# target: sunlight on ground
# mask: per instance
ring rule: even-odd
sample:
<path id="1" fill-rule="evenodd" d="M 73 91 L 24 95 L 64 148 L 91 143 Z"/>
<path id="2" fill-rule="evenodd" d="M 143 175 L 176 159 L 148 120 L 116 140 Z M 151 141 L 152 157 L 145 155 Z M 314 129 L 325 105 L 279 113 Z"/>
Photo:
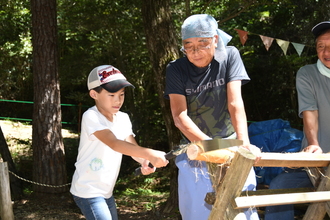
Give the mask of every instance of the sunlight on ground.
<path id="1" fill-rule="evenodd" d="M 10 137 L 12 137 L 22 139 L 31 139 L 32 137 L 32 125 L 30 125 L 26 123 L 3 120 L 0 120 L 0 125 L 5 138 Z M 62 129 L 62 134 L 63 138 L 77 138 L 78 136 L 78 134 L 70 132 L 70 131 L 66 129 Z"/>

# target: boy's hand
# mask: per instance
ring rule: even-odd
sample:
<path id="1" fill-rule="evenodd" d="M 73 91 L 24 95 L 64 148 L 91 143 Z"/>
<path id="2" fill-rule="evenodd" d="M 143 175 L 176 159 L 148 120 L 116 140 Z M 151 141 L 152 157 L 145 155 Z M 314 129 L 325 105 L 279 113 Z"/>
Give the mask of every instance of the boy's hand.
<path id="1" fill-rule="evenodd" d="M 170 162 L 165 158 L 165 152 L 156 150 L 152 150 L 151 156 L 150 158 L 150 162 L 153 166 L 158 168 L 168 166 L 166 165 Z"/>
<path id="2" fill-rule="evenodd" d="M 141 165 L 141 173 L 144 175 L 148 175 L 155 172 L 156 171 L 156 167 L 151 168 L 148 164 L 149 164 L 149 161 L 148 160 L 144 160 L 144 161 Z"/>

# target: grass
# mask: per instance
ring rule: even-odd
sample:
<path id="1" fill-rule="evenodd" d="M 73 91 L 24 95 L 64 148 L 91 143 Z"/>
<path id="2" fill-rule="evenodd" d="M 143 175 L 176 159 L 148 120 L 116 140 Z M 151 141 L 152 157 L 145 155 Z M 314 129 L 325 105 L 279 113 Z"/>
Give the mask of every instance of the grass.
<path id="1" fill-rule="evenodd" d="M 170 175 L 164 175 L 164 172 L 170 172 L 165 170 L 164 170 L 147 176 L 135 176 L 133 174 L 119 178 L 116 184 L 114 194 L 117 199 L 118 206 L 125 206 L 132 205 L 133 210 L 138 211 L 136 210 L 150 211 L 159 207 L 165 202 L 169 194 L 169 185 L 170 181 L 168 177 Z"/>

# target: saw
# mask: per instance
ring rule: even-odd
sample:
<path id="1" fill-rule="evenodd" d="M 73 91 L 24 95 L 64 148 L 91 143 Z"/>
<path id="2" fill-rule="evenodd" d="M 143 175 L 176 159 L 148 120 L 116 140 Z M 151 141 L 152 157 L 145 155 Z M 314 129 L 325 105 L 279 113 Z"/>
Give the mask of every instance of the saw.
<path id="1" fill-rule="evenodd" d="M 199 160 L 198 155 L 202 153 L 223 149 L 235 146 L 239 146 L 243 143 L 241 140 L 233 139 L 225 139 L 215 138 L 217 139 L 205 140 L 197 141 L 187 144 L 177 145 L 169 152 L 164 157 L 168 160 L 172 159 L 181 154 L 187 152 L 189 159 L 194 159 Z M 139 175 L 142 174 L 141 171 L 141 167 L 140 167 L 135 170 L 135 175 Z M 150 163 L 149 162 L 149 167 L 153 168 L 154 166 Z M 192 157 L 197 156 L 194 158 Z"/>

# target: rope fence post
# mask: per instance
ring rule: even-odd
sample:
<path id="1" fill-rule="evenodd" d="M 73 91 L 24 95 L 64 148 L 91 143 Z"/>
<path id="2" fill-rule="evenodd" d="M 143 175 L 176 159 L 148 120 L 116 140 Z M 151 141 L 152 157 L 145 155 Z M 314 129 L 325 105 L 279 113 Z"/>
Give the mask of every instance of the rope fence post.
<path id="1" fill-rule="evenodd" d="M 1 219 L 10 220 L 14 220 L 14 217 L 12 204 L 10 190 L 10 185 L 8 167 L 7 162 L 1 162 L 0 165 L 0 213 Z"/>

